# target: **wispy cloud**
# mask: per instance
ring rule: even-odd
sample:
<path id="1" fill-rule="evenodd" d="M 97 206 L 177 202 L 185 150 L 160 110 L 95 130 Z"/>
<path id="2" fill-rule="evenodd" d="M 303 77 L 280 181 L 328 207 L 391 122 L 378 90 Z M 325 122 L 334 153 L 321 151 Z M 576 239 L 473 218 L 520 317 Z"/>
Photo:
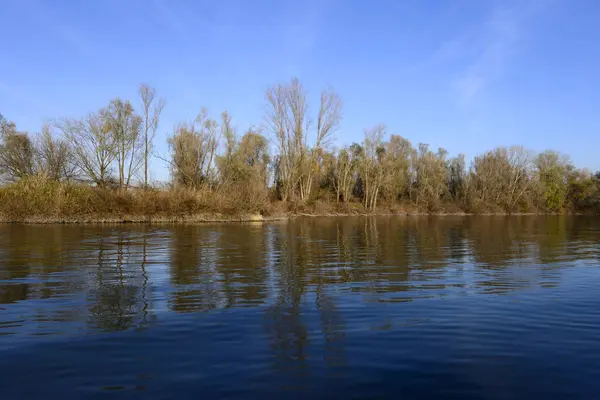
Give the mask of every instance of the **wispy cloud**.
<path id="1" fill-rule="evenodd" d="M 487 88 L 495 81 L 501 78 L 512 61 L 527 48 L 527 39 L 531 33 L 531 25 L 549 3 L 533 2 L 523 2 L 507 8 L 506 3 L 493 8 L 487 20 L 469 37 L 455 43 L 450 41 L 451 46 L 445 50 L 453 53 L 460 52 L 465 54 L 464 60 L 466 66 L 453 82 L 453 87 L 457 92 L 459 102 L 463 105 L 470 105 Z"/>
<path id="2" fill-rule="evenodd" d="M 491 17 L 485 24 L 481 33 L 482 40 L 480 47 L 462 75 L 456 80 L 455 85 L 462 103 L 469 103 L 492 81 L 500 77 L 510 60 L 519 50 L 522 32 L 521 15 L 514 10 L 496 8 L 492 13 Z"/>

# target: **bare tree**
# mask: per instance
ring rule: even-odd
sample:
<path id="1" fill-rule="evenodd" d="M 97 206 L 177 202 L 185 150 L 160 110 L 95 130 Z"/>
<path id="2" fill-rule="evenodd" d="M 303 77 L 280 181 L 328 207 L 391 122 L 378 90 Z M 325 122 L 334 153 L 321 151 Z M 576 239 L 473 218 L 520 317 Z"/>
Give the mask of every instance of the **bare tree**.
<path id="1" fill-rule="evenodd" d="M 171 158 L 169 162 L 172 176 L 175 185 L 193 188 L 199 187 L 203 181 L 202 165 L 202 161 L 204 157 L 204 145 L 201 137 L 195 130 L 193 125 L 183 124 L 175 128 L 175 133 L 168 139 L 168 143 L 171 150 Z"/>
<path id="2" fill-rule="evenodd" d="M 364 205 L 366 209 L 374 210 L 377 205 L 377 201 L 385 176 L 385 169 L 383 164 L 385 153 L 383 138 L 386 132 L 386 127 L 381 124 L 365 131 L 364 150 L 360 165 L 360 173 L 363 183 L 363 195 Z"/>
<path id="3" fill-rule="evenodd" d="M 508 150 L 508 159 L 510 167 L 510 181 L 509 185 L 510 195 L 510 208 L 512 209 L 530 186 L 532 181 L 530 176 L 532 171 L 534 157 L 532 153 L 521 146 L 511 146 Z"/>
<path id="4" fill-rule="evenodd" d="M 448 191 L 452 199 L 456 202 L 464 200 L 467 189 L 467 180 L 465 158 L 464 154 L 459 154 L 458 156 L 450 159 L 447 164 L 448 184 Z"/>
<path id="5" fill-rule="evenodd" d="M 162 112 L 165 106 L 166 102 L 163 98 L 156 100 L 156 90 L 143 83 L 138 90 L 142 103 L 143 134 L 144 148 L 143 160 L 144 164 L 144 186 L 147 187 L 149 183 L 149 159 L 153 147 L 153 143 L 156 133 Z"/>
<path id="6" fill-rule="evenodd" d="M 519 146 L 513 146 L 509 148 L 499 148 L 495 149 L 475 158 L 472 166 L 470 179 L 472 183 L 471 194 L 472 200 L 486 204 L 497 205 L 509 211 L 513 210 L 528 190 L 532 188 L 532 177 L 533 157 L 532 153 Z"/>
<path id="7" fill-rule="evenodd" d="M 110 129 L 114 139 L 116 151 L 116 161 L 118 166 L 119 180 L 119 187 L 127 189 L 130 185 L 132 177 L 138 172 L 144 161 L 143 142 L 140 133 L 140 129 L 142 122 L 141 118 L 135 114 L 133 107 L 129 101 L 123 101 L 118 98 L 111 101 L 107 109 L 106 115 Z"/>
<path id="8" fill-rule="evenodd" d="M 72 147 L 74 164 L 79 168 L 86 177 L 98 186 L 104 186 L 110 182 L 111 178 L 111 164 L 115 159 L 117 154 L 115 137 L 112 133 L 105 110 L 101 110 L 97 113 L 92 113 L 85 118 L 80 120 L 74 119 L 65 119 L 57 123 L 57 128 L 61 131 Z"/>
<path id="9" fill-rule="evenodd" d="M 175 185 L 197 188 L 204 184 L 213 182 L 215 177 L 214 172 L 214 166 L 220 141 L 220 134 L 217 134 L 217 123 L 208 117 L 207 109 L 203 109 L 193 123 L 184 123 L 177 126 L 173 135 L 167 140 L 171 151 L 171 156 L 170 160 L 166 160 L 169 164 Z"/>
<path id="10" fill-rule="evenodd" d="M 218 162 L 221 181 L 222 185 L 239 184 L 248 186 L 252 185 L 265 190 L 267 186 L 268 170 L 270 159 L 268 152 L 268 142 L 266 138 L 259 133 L 250 129 L 236 142 L 231 150 L 231 153 L 227 152 L 224 156 L 218 158 Z"/>
<path id="11" fill-rule="evenodd" d="M 315 144 L 310 151 L 310 158 L 301 179 L 300 195 L 303 200 L 308 198 L 312 190 L 313 183 L 316 170 L 317 158 L 322 152 L 325 146 L 327 146 L 333 135 L 338 128 L 341 120 L 341 115 L 342 103 L 340 98 L 333 89 L 327 89 L 321 93 L 319 112 L 317 119 L 317 128 Z M 303 146 L 306 148 L 309 146 Z"/>
<path id="12" fill-rule="evenodd" d="M 28 135 L 22 132 L 18 132 L 13 129 L 7 129 L 3 131 L 2 143 L 0 145 L 0 174 L 6 175 L 6 180 L 13 181 L 29 176 L 34 175 L 36 171 L 35 167 L 34 158 L 35 149 Z"/>
<path id="13" fill-rule="evenodd" d="M 14 181 L 34 173 L 34 168 L 33 147 L 28 135 L 26 133 L 18 132 L 14 123 L 9 121 L 0 113 L 0 177 L 4 176 L 4 178 L 10 181 Z"/>
<path id="14" fill-rule="evenodd" d="M 386 146 L 385 163 L 385 167 L 386 171 L 384 184 L 382 188 L 389 200 L 395 201 L 408 194 L 412 183 L 411 168 L 411 157 L 414 151 L 410 142 L 406 139 L 398 135 L 391 135 L 390 139 Z"/>
<path id="15" fill-rule="evenodd" d="M 237 137 L 235 129 L 231 123 L 231 116 L 225 110 L 221 115 L 222 120 L 221 127 L 221 135 L 225 140 L 225 154 L 224 158 L 229 161 L 232 157 L 237 145 Z"/>
<path id="16" fill-rule="evenodd" d="M 216 121 L 208 117 L 207 109 L 203 109 L 199 116 L 197 118 L 197 123 L 202 127 L 202 136 L 204 137 L 206 145 L 206 151 L 208 155 L 205 166 L 205 174 L 209 182 L 213 182 L 215 179 L 215 162 L 218 148 L 220 144 L 222 131 L 218 131 L 218 125 Z"/>
<path id="17" fill-rule="evenodd" d="M 0 112 L 0 140 L 1 140 L 7 135 L 11 133 L 16 133 L 16 127 L 14 123 L 10 121 L 8 121 Z"/>
<path id="18" fill-rule="evenodd" d="M 363 151 L 363 147 L 355 142 L 352 146 L 343 148 L 339 152 L 336 161 L 336 165 L 334 171 L 334 177 L 333 184 L 336 191 L 336 201 L 340 201 L 340 199 L 347 203 L 349 202 L 356 177 L 357 170 Z"/>
<path id="19" fill-rule="evenodd" d="M 297 185 L 300 179 L 300 171 L 304 154 L 304 135 L 309 126 L 309 121 L 307 117 L 308 107 L 304 88 L 298 79 L 294 78 L 289 85 L 279 84 L 268 89 L 266 93 L 267 105 L 267 121 L 274 136 L 279 155 L 277 176 L 280 181 L 282 200 L 292 199 L 295 195 Z"/>
<path id="20" fill-rule="evenodd" d="M 267 104 L 267 113 L 266 120 L 274 137 L 279 155 L 277 165 L 278 169 L 277 174 L 281 188 L 281 196 L 283 200 L 293 198 L 298 194 L 302 200 L 308 199 L 312 189 L 319 155 L 334 133 L 338 128 L 341 117 L 341 99 L 331 88 L 322 92 L 317 122 L 317 129 L 315 141 L 312 147 L 307 143 L 307 133 L 310 129 L 311 123 L 308 113 L 307 93 L 302 84 L 297 78 L 293 78 L 290 84 L 285 85 L 279 84 L 268 89 L 266 94 Z"/>
<path id="21" fill-rule="evenodd" d="M 446 161 L 447 151 L 441 148 L 435 153 L 430 150 L 428 144 L 420 143 L 416 155 L 413 159 L 415 174 L 415 193 L 417 205 L 431 209 L 438 206 L 440 201 L 448 192 Z"/>
<path id="22" fill-rule="evenodd" d="M 52 134 L 50 125 L 46 124 L 42 127 L 42 132 L 39 138 L 37 148 L 39 171 L 48 177 L 49 179 L 58 181 L 64 179 L 70 179 L 76 176 L 76 172 L 77 168 L 73 162 L 72 151 L 67 141 L 59 138 L 54 138 Z"/>

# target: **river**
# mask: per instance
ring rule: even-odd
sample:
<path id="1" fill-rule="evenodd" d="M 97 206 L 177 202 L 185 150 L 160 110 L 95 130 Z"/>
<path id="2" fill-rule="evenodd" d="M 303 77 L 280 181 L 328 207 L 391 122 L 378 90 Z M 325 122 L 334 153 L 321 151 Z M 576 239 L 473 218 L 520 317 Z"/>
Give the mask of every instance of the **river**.
<path id="1" fill-rule="evenodd" d="M 595 398 L 600 391 L 600 219 L 588 217 L 548 216 L 402 217 L 300 218 L 283 222 L 153 226 L 141 225 L 0 225 L 0 398 L 146 398 L 458 398 Z"/>

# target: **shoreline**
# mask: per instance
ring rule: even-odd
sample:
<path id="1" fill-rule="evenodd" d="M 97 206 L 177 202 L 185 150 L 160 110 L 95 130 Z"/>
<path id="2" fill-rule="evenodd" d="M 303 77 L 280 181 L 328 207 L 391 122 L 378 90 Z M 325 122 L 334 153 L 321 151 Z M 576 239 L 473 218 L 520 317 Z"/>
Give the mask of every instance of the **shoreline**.
<path id="1" fill-rule="evenodd" d="M 93 216 L 69 216 L 61 217 L 33 216 L 16 219 L 0 215 L 0 224 L 46 225 L 55 224 L 69 224 L 73 225 L 90 224 L 183 224 L 228 223 L 255 223 L 288 221 L 299 218 L 321 218 L 344 217 L 451 217 L 484 216 L 555 216 L 560 215 L 569 216 L 586 215 L 578 213 L 517 213 L 497 212 L 493 213 L 437 212 L 432 213 L 424 212 L 375 212 L 373 213 L 292 213 L 264 216 L 259 214 L 235 215 L 203 214 L 180 216 L 120 216 L 103 217 Z"/>

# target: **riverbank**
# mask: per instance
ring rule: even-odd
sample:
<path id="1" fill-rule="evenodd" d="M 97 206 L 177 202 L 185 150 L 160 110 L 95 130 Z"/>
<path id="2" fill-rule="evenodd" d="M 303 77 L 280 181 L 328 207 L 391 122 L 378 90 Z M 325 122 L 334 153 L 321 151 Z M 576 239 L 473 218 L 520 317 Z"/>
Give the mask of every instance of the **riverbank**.
<path id="1" fill-rule="evenodd" d="M 0 224 L 131 224 L 174 224 L 197 223 L 230 223 L 261 222 L 278 221 L 287 220 L 290 216 L 273 216 L 251 215 L 202 215 L 174 216 L 131 216 L 127 215 L 119 217 L 115 216 L 99 217 L 101 216 L 73 216 L 63 217 L 41 216 L 30 216 L 16 219 L 0 215 Z"/>
<path id="2" fill-rule="evenodd" d="M 530 206 L 508 212 L 496 205 L 444 202 L 440 200 L 437 204 L 419 207 L 412 201 L 381 203 L 373 210 L 367 209 L 360 201 L 338 202 L 329 198 L 319 198 L 306 202 L 285 202 L 277 200 L 273 194 L 247 186 L 241 187 L 224 187 L 214 190 L 207 188 L 195 189 L 175 188 L 155 189 L 157 188 L 123 190 L 93 187 L 82 184 L 49 181 L 35 176 L 0 188 L 0 223 L 17 223 L 40 224 L 63 223 L 184 223 L 276 221 L 299 217 L 316 217 L 394 215 L 412 216 L 425 215 L 486 215 L 547 214 L 542 208 Z M 571 213 L 569 209 L 565 208 L 565 213 Z"/>
<path id="3" fill-rule="evenodd" d="M 191 224 L 214 223 L 255 223 L 285 221 L 297 218 L 322 218 L 345 217 L 374 217 L 378 216 L 399 217 L 450 217 L 481 216 L 526 216 L 559 215 L 582 215 L 577 213 L 505 213 L 501 212 L 480 214 L 461 212 L 409 212 L 365 212 L 363 213 L 328 213 L 324 214 L 306 213 L 289 213 L 264 216 L 259 214 L 249 215 L 235 215 L 203 214 L 180 216 L 147 216 L 131 215 L 106 217 L 96 216 L 70 216 L 66 217 L 38 216 L 31 216 L 20 218 L 12 218 L 0 215 L 0 224 L 129 224 Z"/>

